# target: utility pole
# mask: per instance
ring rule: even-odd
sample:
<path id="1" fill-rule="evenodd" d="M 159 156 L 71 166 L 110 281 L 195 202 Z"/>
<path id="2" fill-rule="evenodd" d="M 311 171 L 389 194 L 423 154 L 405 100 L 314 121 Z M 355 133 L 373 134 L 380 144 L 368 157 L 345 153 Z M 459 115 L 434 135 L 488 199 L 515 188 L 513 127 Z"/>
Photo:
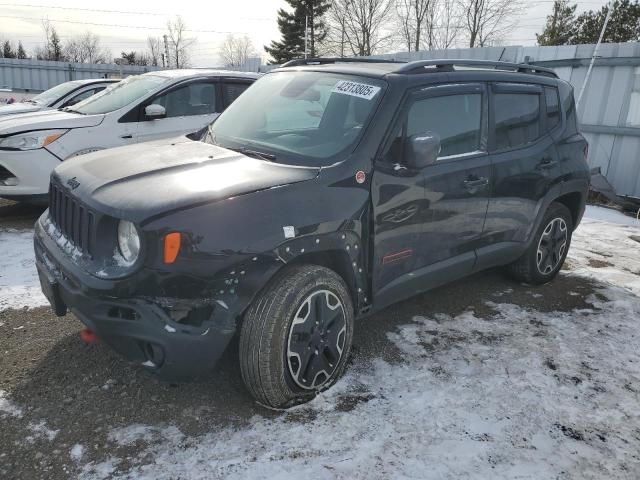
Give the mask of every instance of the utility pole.
<path id="1" fill-rule="evenodd" d="M 308 36 L 308 15 L 306 15 L 305 18 L 305 33 L 304 52 L 304 57 L 306 60 L 308 52 L 307 48 Z"/>
<path id="2" fill-rule="evenodd" d="M 614 0 L 610 0 L 606 17 L 597 43 L 594 49 L 592 57 L 586 74 L 576 102 L 576 111 L 579 106 L 591 74 L 600 45 L 602 41 L 609 21 L 611 16 L 614 5 Z"/>
<path id="3" fill-rule="evenodd" d="M 165 53 L 165 67 L 169 67 L 170 65 L 170 60 L 168 42 L 168 37 L 165 33 L 163 36 L 164 41 Z"/>

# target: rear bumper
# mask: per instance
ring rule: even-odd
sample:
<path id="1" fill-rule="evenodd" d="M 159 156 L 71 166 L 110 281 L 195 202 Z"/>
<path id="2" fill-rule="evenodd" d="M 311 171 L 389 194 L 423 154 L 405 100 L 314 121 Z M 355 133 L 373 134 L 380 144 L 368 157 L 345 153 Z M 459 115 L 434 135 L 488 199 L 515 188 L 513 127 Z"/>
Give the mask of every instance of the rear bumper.
<path id="1" fill-rule="evenodd" d="M 0 171 L 4 172 L 3 176 L 11 178 L 9 185 L 5 184 L 6 179 L 0 179 L 0 197 L 16 199 L 25 198 L 46 198 L 48 192 L 50 176 L 53 169 L 61 163 L 57 157 L 44 148 L 27 151 L 16 151 L 0 150 Z"/>
<path id="2" fill-rule="evenodd" d="M 56 314 L 62 316 L 68 310 L 75 314 L 83 324 L 95 332 L 98 338 L 107 344 L 128 360 L 153 372 L 165 381 L 180 381 L 206 374 L 213 368 L 234 335 L 235 329 L 228 323 L 205 321 L 199 326 L 189 325 L 174 321 L 167 310 L 151 299 L 135 298 L 116 298 L 108 293 L 121 289 L 127 279 L 117 280 L 100 279 L 81 271 L 70 261 L 37 222 L 34 241 L 37 269 L 43 289 Z"/>

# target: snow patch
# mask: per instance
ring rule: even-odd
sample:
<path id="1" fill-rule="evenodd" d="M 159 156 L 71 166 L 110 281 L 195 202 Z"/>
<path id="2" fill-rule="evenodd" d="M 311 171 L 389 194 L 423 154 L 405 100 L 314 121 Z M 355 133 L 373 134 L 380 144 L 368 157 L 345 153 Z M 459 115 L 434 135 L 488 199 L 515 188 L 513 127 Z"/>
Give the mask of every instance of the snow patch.
<path id="1" fill-rule="evenodd" d="M 85 451 L 85 447 L 80 444 L 76 444 L 71 448 L 70 453 L 70 458 L 75 462 L 79 462 L 83 458 Z"/>
<path id="2" fill-rule="evenodd" d="M 28 436 L 24 439 L 29 443 L 33 443 L 40 439 L 45 439 L 49 441 L 53 441 L 56 437 L 59 431 L 60 430 L 54 430 L 49 428 L 44 420 L 39 421 L 41 422 L 36 423 L 32 422 L 27 425 L 27 429 L 33 434 Z"/>
<path id="3" fill-rule="evenodd" d="M 20 418 L 23 416 L 23 410 L 12 402 L 12 401 L 6 398 L 8 396 L 4 390 L 0 390 L 0 417 L 5 416 L 10 416 Z"/>
<path id="4" fill-rule="evenodd" d="M 0 230 L 0 251 L 2 255 L 0 259 L 0 311 L 7 309 L 17 309 L 25 307 L 36 307 L 48 305 L 48 302 L 42 293 L 35 264 L 35 257 L 33 245 L 33 230 L 24 231 L 12 230 Z"/>

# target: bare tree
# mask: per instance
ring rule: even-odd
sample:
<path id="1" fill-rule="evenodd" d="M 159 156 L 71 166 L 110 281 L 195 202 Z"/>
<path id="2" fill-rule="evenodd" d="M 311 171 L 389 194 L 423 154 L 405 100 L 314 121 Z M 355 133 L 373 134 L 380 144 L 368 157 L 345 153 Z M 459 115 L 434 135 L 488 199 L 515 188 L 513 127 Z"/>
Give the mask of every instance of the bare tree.
<path id="1" fill-rule="evenodd" d="M 169 43 L 170 57 L 168 64 L 178 69 L 184 68 L 189 65 L 190 57 L 190 48 L 195 44 L 196 40 L 195 38 L 188 38 L 184 35 L 187 30 L 186 25 L 182 17 L 178 15 L 174 20 L 167 23 Z"/>
<path id="2" fill-rule="evenodd" d="M 163 48 L 161 39 L 156 37 L 148 37 L 147 41 L 148 49 L 148 54 L 149 64 L 152 66 L 159 66 L 161 62 L 162 56 L 162 52 Z"/>
<path id="3" fill-rule="evenodd" d="M 431 0 L 425 23 L 425 34 L 427 46 L 429 50 L 438 49 L 446 49 L 454 46 L 462 30 L 459 5 L 457 0 Z"/>
<path id="4" fill-rule="evenodd" d="M 64 56 L 69 61 L 80 63 L 108 63 L 111 59 L 111 52 L 102 45 L 99 37 L 89 31 L 83 34 L 67 40 L 64 47 Z"/>
<path id="5" fill-rule="evenodd" d="M 420 50 L 422 41 L 421 37 L 425 24 L 427 20 L 431 5 L 435 0 L 397 0 L 396 4 L 396 8 L 402 39 L 409 51 L 416 51 Z"/>
<path id="6" fill-rule="evenodd" d="M 468 36 L 470 47 L 482 47 L 491 44 L 513 27 L 515 23 L 514 18 L 522 11 L 523 5 L 522 0 L 459 0 L 464 20 L 464 27 Z"/>
<path id="7" fill-rule="evenodd" d="M 391 15 L 393 4 L 391 0 L 333 0 L 329 15 L 329 21 L 332 26 L 333 34 L 331 38 L 334 47 L 328 50 L 335 50 L 336 43 L 340 42 L 344 53 L 362 56 L 369 56 L 374 54 L 390 44 L 392 37 L 390 27 L 393 19 Z"/>
<path id="8" fill-rule="evenodd" d="M 229 34 L 224 41 L 220 48 L 219 54 L 226 66 L 233 67 L 237 67 L 246 63 L 247 61 L 255 52 L 253 45 L 249 37 L 246 35 L 239 37 Z"/>

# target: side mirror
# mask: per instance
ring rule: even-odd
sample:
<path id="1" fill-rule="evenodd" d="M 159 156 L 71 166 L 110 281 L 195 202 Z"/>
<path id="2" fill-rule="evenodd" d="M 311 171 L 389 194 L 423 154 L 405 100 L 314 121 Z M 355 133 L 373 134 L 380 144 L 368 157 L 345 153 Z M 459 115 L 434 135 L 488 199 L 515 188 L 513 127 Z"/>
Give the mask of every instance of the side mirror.
<path id="1" fill-rule="evenodd" d="M 405 159 L 408 166 L 415 168 L 422 168 L 436 162 L 441 149 L 440 137 L 437 133 L 430 131 L 416 134 L 408 138 L 405 150 Z"/>
<path id="2" fill-rule="evenodd" d="M 164 118 L 166 117 L 166 109 L 162 105 L 156 104 L 151 104 L 145 107 L 145 116 L 147 120 L 154 120 Z"/>

